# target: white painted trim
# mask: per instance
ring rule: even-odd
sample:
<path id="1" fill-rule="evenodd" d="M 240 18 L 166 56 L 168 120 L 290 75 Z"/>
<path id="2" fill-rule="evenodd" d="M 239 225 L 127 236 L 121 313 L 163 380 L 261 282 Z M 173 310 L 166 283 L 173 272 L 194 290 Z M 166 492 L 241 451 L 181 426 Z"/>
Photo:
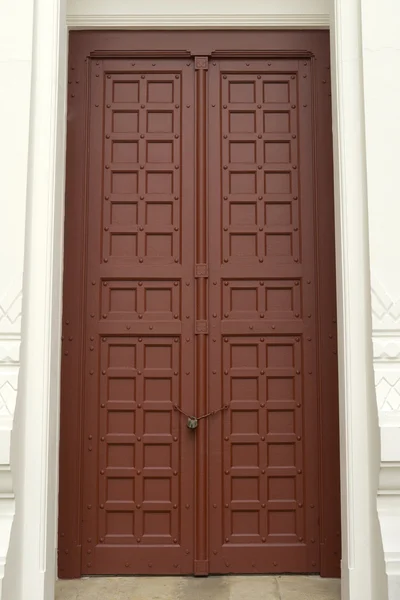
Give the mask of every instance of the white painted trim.
<path id="1" fill-rule="evenodd" d="M 109 29 L 159 29 L 174 28 L 178 29 L 225 28 L 254 28 L 258 29 L 267 28 L 294 29 L 329 29 L 330 17 L 328 13 L 314 14 L 306 14 L 302 13 L 294 14 L 270 14 L 266 13 L 254 14 L 231 14 L 227 15 L 221 14 L 185 14 L 181 15 L 161 14 L 144 14 L 140 15 L 132 14 L 73 14 L 67 14 L 67 23 L 70 28 Z"/>
<path id="2" fill-rule="evenodd" d="M 377 528 L 373 520 L 377 487 L 372 478 L 374 452 L 379 461 L 378 422 L 374 423 L 370 413 L 374 405 L 372 367 L 370 284 L 364 117 L 360 1 L 335 0 L 332 18 L 331 49 L 333 74 L 333 124 L 334 140 L 336 245 L 338 328 L 339 389 L 341 446 L 342 536 L 342 599 L 373 600 L 386 597 L 379 594 L 375 572 L 381 565 L 375 560 Z"/>
<path id="3" fill-rule="evenodd" d="M 62 277 L 65 140 L 66 120 L 67 28 L 64 0 L 35 0 L 33 10 L 32 70 L 27 199 L 23 285 L 23 308 L 20 385 L 18 392 L 19 416 L 13 433 L 21 443 L 18 463 L 13 463 L 13 472 L 18 471 L 20 496 L 16 498 L 16 510 L 13 527 L 14 535 L 18 536 L 17 547 L 13 555 L 14 565 L 8 555 L 3 586 L 5 600 L 23 600 L 30 598 L 37 600 L 53 600 L 56 565 L 57 498 L 58 442 Z"/>
<path id="4" fill-rule="evenodd" d="M 27 0 L 21 0 L 22 5 L 17 6 L 12 0 L 3 0 L 0 4 L 0 75 L 7 92 L 0 95 L 0 116 L 2 137 L 8 142 L 0 147 L 1 194 L 0 245 L 0 593 L 1 597 L 5 565 L 9 552 L 11 533 L 15 512 L 14 495 L 17 491 L 19 474 L 11 447 L 14 425 L 17 418 L 15 412 L 20 376 L 21 319 L 25 219 L 30 103 L 32 37 L 33 33 L 32 20 L 33 8 Z"/>
<path id="5" fill-rule="evenodd" d="M 25 415 L 24 484 L 20 518 L 24 524 L 14 576 L 19 578 L 19 590 L 2 600 L 50 600 L 54 598 L 55 563 L 54 558 L 57 500 L 57 439 L 59 396 L 60 311 L 62 258 L 62 228 L 59 221 L 63 211 L 64 197 L 62 186 L 65 174 L 63 148 L 66 124 L 63 112 L 66 74 L 64 29 L 66 21 L 70 27 L 143 28 L 206 27 L 298 27 L 327 26 L 327 15 L 316 11 L 311 15 L 299 15 L 297 10 L 283 14 L 251 13 L 252 0 L 247 1 L 248 15 L 222 15 L 152 14 L 126 17 L 127 13 L 117 14 L 117 1 L 109 3 L 115 13 L 70 13 L 67 21 L 64 12 L 66 0 L 35 0 L 34 78 L 32 92 L 29 205 L 27 224 L 27 254 L 24 284 L 26 297 L 24 362 Z M 376 451 L 371 411 L 371 396 L 373 392 L 369 281 L 368 237 L 364 135 L 363 109 L 362 54 L 360 26 L 360 0 L 334 0 L 332 47 L 332 71 L 334 84 L 335 184 L 338 296 L 341 441 L 343 562 L 342 600 L 385 600 L 386 595 L 378 592 L 375 573 L 380 567 L 373 521 L 376 515 L 374 488 L 374 471 L 370 454 Z M 310 0 L 302 0 L 301 6 L 308 5 Z M 74 6 L 85 4 L 80 0 Z"/>

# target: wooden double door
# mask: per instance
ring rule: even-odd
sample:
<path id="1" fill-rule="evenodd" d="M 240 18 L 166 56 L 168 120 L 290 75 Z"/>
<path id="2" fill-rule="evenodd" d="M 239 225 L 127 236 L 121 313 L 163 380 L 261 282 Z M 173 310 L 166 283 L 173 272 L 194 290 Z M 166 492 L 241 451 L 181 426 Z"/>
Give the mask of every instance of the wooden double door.
<path id="1" fill-rule="evenodd" d="M 337 575 L 340 557 L 334 258 L 328 38 L 326 33 L 242 32 L 84 32 L 71 34 L 62 384 L 60 482 L 59 568 L 60 577 L 101 574 L 316 573 Z"/>

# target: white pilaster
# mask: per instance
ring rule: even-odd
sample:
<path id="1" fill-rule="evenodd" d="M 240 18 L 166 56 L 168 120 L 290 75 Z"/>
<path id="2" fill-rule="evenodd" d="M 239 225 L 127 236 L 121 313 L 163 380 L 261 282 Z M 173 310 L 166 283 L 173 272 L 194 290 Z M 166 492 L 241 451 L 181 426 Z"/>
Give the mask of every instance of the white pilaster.
<path id="1" fill-rule="evenodd" d="M 2 91 L 0 95 L 0 127 L 2 142 L 0 146 L 1 211 L 0 226 L 0 597 L 15 508 L 14 493 L 17 473 L 10 466 L 10 447 L 17 394 L 20 362 L 22 287 L 25 222 L 29 128 L 33 16 L 33 0 L 23 0 L 19 3 L 9 0 L 4 0 L 1 4 L 0 33 L 0 74 Z"/>
<path id="2" fill-rule="evenodd" d="M 400 209 L 399 194 L 400 86 L 399 71 L 400 49 L 400 6 L 396 0 L 362 0 L 362 19 L 366 142 L 371 268 L 372 326 L 377 407 L 379 414 L 381 441 L 381 463 L 378 498 L 378 510 L 381 528 L 390 600 L 397 600 L 400 596 L 400 250 L 399 235 Z"/>
<path id="3" fill-rule="evenodd" d="M 13 157 L 15 186 L 20 187 L 20 179 L 27 181 L 27 204 L 26 215 L 19 215 L 17 223 L 22 229 L 22 239 L 18 240 L 19 253 L 23 247 L 23 235 L 25 226 L 25 249 L 23 283 L 24 294 L 22 311 L 21 384 L 18 391 L 17 412 L 13 448 L 13 469 L 17 475 L 16 511 L 10 551 L 7 560 L 3 600 L 52 600 L 54 596 L 56 550 L 59 378 L 63 240 L 65 108 L 66 92 L 66 24 L 63 0 L 36 0 L 27 3 L 33 17 L 26 35 L 31 37 L 32 73 L 28 162 L 20 165 L 17 156 Z M 12 130 L 20 117 L 12 108 L 20 102 L 25 112 L 29 112 L 29 85 L 18 98 L 7 92 L 10 107 L 6 114 L 0 112 L 9 122 L 7 139 L 18 143 L 18 134 Z M 15 23 L 9 23 L 9 37 L 14 36 L 18 43 L 25 42 L 19 26 L 24 8 L 18 3 L 12 2 L 17 16 Z M 25 198 L 26 182 L 18 192 Z M 9 223 L 10 237 L 18 234 Z M 7 198 L 8 205 L 12 205 L 12 198 Z"/>
<path id="4" fill-rule="evenodd" d="M 379 465 L 379 434 L 377 414 L 375 407 L 372 362 L 369 254 L 364 115 L 361 22 L 361 0 L 335 0 L 331 32 L 333 76 L 333 113 L 335 180 L 335 198 L 338 304 L 341 461 L 342 523 L 343 548 L 342 563 L 342 598 L 354 600 L 383 600 L 387 597 L 376 505 Z"/>

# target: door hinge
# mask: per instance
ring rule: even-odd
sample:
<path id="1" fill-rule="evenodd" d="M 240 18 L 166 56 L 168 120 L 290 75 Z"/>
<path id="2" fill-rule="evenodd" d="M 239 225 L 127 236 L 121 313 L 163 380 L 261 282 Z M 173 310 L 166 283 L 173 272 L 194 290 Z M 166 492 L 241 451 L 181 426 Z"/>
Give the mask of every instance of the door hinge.
<path id="1" fill-rule="evenodd" d="M 196 320 L 195 331 L 196 334 L 208 334 L 208 321 L 204 320 Z"/>
<path id="2" fill-rule="evenodd" d="M 196 264 L 195 269 L 195 277 L 197 278 L 208 277 L 208 265 L 206 264 Z"/>
<path id="3" fill-rule="evenodd" d="M 195 59 L 195 70 L 208 70 L 208 57 L 204 56 L 196 56 Z"/>

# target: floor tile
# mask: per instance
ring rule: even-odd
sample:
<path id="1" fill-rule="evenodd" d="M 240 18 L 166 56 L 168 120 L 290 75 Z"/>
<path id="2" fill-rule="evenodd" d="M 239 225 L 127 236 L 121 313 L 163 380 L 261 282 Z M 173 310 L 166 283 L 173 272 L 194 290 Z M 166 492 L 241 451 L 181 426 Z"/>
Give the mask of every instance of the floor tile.
<path id="1" fill-rule="evenodd" d="M 281 600 L 340 600 L 340 580 L 336 579 L 329 579 L 317 577 L 301 576 L 281 576 L 277 578 L 279 591 L 281 595 Z"/>
<path id="2" fill-rule="evenodd" d="M 280 600 L 279 592 L 276 578 L 272 576 L 236 576 L 227 578 L 229 582 L 230 596 L 230 600 L 248 600 L 252 599 L 257 600 Z"/>
<path id="3" fill-rule="evenodd" d="M 216 576 L 205 578 L 181 577 L 100 577 L 69 581 L 63 580 L 57 582 L 55 600 L 340 600 L 340 580 L 322 579 L 318 577 L 296 576 L 251 576 Z"/>
<path id="4" fill-rule="evenodd" d="M 229 583 L 226 577 L 218 576 L 203 578 L 191 578 L 193 577 L 182 578 L 181 583 L 180 595 L 178 596 L 179 600 L 230 600 L 229 589 Z"/>

